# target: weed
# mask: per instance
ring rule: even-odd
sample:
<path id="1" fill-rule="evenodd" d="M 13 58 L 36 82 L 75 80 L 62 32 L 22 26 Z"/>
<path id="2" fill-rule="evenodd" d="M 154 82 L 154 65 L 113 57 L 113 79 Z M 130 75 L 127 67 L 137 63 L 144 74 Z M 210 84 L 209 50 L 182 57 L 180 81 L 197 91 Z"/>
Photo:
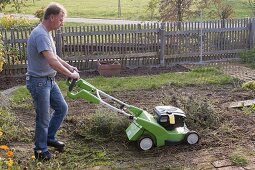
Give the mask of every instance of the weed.
<path id="1" fill-rule="evenodd" d="M 84 136 L 91 139 L 95 141 L 103 141 L 114 140 L 112 141 L 120 140 L 124 140 L 126 139 L 125 130 L 128 126 L 129 122 L 127 118 L 117 114 L 118 113 L 113 113 L 106 109 L 100 109 L 94 114 L 88 116 L 83 120 L 78 122 L 76 131 L 79 135 Z"/>
<path id="2" fill-rule="evenodd" d="M 225 136 L 228 136 L 228 138 L 224 140 L 232 141 L 236 141 L 238 137 L 237 129 L 236 128 L 232 122 L 225 122 L 224 124 L 223 122 L 216 132 L 214 132 L 216 138 L 216 136 L 219 138 L 221 138 Z M 221 140 L 223 139 L 218 139 Z"/>
<path id="3" fill-rule="evenodd" d="M 242 89 L 247 90 L 255 90 L 255 81 L 249 81 L 242 84 Z"/>
<path id="4" fill-rule="evenodd" d="M 251 104 L 253 105 L 246 107 L 242 107 L 242 111 L 247 115 L 250 115 L 254 113 L 255 111 L 255 104 Z"/>
<path id="5" fill-rule="evenodd" d="M 0 143 L 7 143 L 13 141 L 28 141 L 28 139 L 30 136 L 28 132 L 16 119 L 16 118 L 13 113 L 10 113 L 9 110 L 5 109 L 0 107 L 0 131 L 4 134 L 0 139 Z"/>
<path id="6" fill-rule="evenodd" d="M 234 155 L 231 155 L 230 159 L 231 161 L 234 165 L 242 167 L 247 165 L 248 163 L 246 159 L 243 155 L 236 154 L 232 154 Z"/>
<path id="7" fill-rule="evenodd" d="M 85 142 L 80 140 L 78 141 L 71 141 L 69 142 L 69 146 L 70 147 L 66 148 L 65 154 L 60 154 L 58 158 L 59 159 L 54 162 L 60 164 L 61 169 L 86 169 L 86 167 L 92 166 L 103 165 L 107 165 L 111 164 L 111 160 L 109 158 L 109 154 L 107 150 L 102 147 L 98 145 L 90 145 L 90 146 Z M 58 161 L 58 160 L 62 160 L 63 161 Z"/>
<path id="8" fill-rule="evenodd" d="M 189 128 L 190 127 L 192 129 L 204 129 L 208 128 L 212 129 L 216 129 L 219 127 L 220 117 L 218 114 L 217 115 L 208 101 L 199 101 L 190 96 L 190 97 L 177 96 L 173 96 L 172 102 L 174 102 L 175 103 L 177 107 L 183 108 L 184 112 L 185 112 L 187 117 L 186 122 Z"/>

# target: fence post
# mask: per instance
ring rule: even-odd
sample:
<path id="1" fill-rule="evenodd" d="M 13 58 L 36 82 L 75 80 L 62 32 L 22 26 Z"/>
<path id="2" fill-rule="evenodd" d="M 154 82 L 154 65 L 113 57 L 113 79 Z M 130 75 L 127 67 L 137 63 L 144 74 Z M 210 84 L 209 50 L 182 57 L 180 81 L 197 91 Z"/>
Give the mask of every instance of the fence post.
<path id="1" fill-rule="evenodd" d="M 63 57 L 62 48 L 62 33 L 60 29 L 58 29 L 56 33 L 56 50 L 57 54 L 61 59 Z"/>
<path id="2" fill-rule="evenodd" d="M 160 39 L 160 66 L 165 66 L 165 55 L 164 57 L 165 51 L 165 23 L 161 23 L 161 27 L 160 27 L 159 31 L 160 37 L 159 35 Z"/>
<path id="3" fill-rule="evenodd" d="M 255 20 L 253 19 L 251 19 L 250 27 L 250 31 L 249 44 L 249 48 L 252 49 L 254 48 L 255 38 Z"/>

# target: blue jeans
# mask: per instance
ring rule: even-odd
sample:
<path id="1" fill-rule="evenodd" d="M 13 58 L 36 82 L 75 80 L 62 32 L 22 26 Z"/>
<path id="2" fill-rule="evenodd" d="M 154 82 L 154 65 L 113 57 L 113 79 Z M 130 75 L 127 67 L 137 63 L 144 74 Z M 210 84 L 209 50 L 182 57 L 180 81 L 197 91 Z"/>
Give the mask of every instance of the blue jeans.
<path id="1" fill-rule="evenodd" d="M 44 152 L 48 150 L 47 145 L 47 141 L 56 141 L 56 134 L 66 115 L 68 110 L 67 104 L 58 86 L 54 80 L 54 78 L 46 77 L 39 78 L 35 77 L 27 76 L 26 79 L 26 84 L 27 88 L 31 94 L 36 114 L 35 141 L 35 145 L 34 150 L 40 150 Z M 51 114 L 50 111 L 52 108 L 53 112 Z"/>

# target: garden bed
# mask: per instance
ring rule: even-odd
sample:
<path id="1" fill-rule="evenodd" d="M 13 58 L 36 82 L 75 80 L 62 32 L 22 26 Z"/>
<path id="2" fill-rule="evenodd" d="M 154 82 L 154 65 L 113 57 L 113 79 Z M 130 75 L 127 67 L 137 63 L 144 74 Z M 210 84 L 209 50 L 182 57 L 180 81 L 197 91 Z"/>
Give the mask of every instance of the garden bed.
<path id="1" fill-rule="evenodd" d="M 182 108 L 188 116 L 195 116 L 198 121 L 188 125 L 191 129 L 198 131 L 201 137 L 199 144 L 192 146 L 185 145 L 167 146 L 153 149 L 148 152 L 142 152 L 137 149 L 135 144 L 127 140 L 124 133 L 118 134 L 119 137 L 124 136 L 121 140 L 116 140 L 100 142 L 100 138 L 96 140 L 96 130 L 93 137 L 87 136 L 82 127 L 92 122 L 86 119 L 89 115 L 96 114 L 101 107 L 87 102 L 83 100 L 72 100 L 67 98 L 69 109 L 69 114 L 63 125 L 59 138 L 67 143 L 67 151 L 62 154 L 56 153 L 57 157 L 56 161 L 63 161 L 72 162 L 73 165 L 62 163 L 62 169 L 85 169 L 86 166 L 104 169 L 186 169 L 215 169 L 217 165 L 220 161 L 229 163 L 220 166 L 236 166 L 232 161 L 237 160 L 240 166 L 242 160 L 247 160 L 246 169 L 254 169 L 255 162 L 254 158 L 255 154 L 255 134 L 254 130 L 255 114 L 251 110 L 228 108 L 229 104 L 234 101 L 253 99 L 255 98 L 255 92 L 242 90 L 238 88 L 238 84 L 233 83 L 225 85 L 208 85 L 210 84 L 198 85 L 180 86 L 172 84 L 166 85 L 160 88 L 156 88 L 145 90 L 137 90 L 114 92 L 111 95 L 128 103 L 145 109 L 151 113 L 156 105 L 173 105 Z M 178 65 L 171 68 L 142 68 L 122 70 L 121 76 L 156 74 L 164 72 L 183 71 L 190 71 L 186 68 Z M 19 121 L 26 125 L 26 128 L 30 130 L 32 136 L 34 125 L 34 110 L 18 107 L 12 109 Z M 34 152 L 32 150 L 33 142 L 11 143 L 17 152 L 16 156 L 25 164 L 27 158 Z M 98 72 L 82 72 L 82 78 L 98 75 Z M 14 86 L 19 81 L 12 81 L 10 78 L 10 84 Z M 118 115 L 117 120 L 125 119 L 125 117 Z M 93 165 L 98 161 L 102 163 L 98 166 Z M 58 79 L 65 79 L 59 75 Z M 109 119 L 105 119 L 105 124 Z M 66 157 L 72 155 L 72 158 Z M 111 117 L 111 114 L 106 117 Z"/>

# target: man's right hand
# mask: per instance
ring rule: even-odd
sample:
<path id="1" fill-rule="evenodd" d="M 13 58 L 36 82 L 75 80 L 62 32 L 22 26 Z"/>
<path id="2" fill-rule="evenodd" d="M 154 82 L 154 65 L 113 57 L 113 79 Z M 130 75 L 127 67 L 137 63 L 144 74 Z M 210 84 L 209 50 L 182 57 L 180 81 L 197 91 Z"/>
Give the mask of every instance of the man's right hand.
<path id="1" fill-rule="evenodd" d="M 80 79 L 80 76 L 78 72 L 75 71 L 71 73 L 70 78 L 73 79 L 77 80 Z"/>

